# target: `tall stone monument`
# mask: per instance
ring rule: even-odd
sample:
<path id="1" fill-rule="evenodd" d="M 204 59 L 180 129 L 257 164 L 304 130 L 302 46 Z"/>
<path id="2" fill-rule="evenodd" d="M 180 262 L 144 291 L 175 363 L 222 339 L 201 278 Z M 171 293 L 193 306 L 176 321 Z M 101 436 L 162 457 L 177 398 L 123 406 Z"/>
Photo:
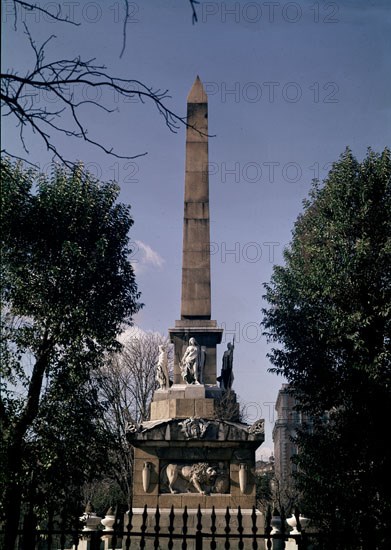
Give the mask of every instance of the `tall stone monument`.
<path id="1" fill-rule="evenodd" d="M 251 426 L 240 422 L 235 393 L 231 388 L 233 379 L 232 364 L 234 346 L 229 344 L 223 358 L 221 376 L 217 378 L 216 347 L 222 340 L 223 331 L 211 317 L 211 291 L 208 164 L 208 111 L 207 96 L 198 76 L 189 94 L 187 102 L 188 125 L 186 140 L 186 164 L 184 206 L 181 316 L 169 330 L 170 339 L 174 346 L 174 364 L 173 381 L 168 380 L 166 350 L 160 349 L 157 378 L 160 388 L 156 390 L 151 405 L 150 421 L 138 426 L 129 426 L 128 435 L 135 449 L 133 506 L 135 510 L 159 506 L 161 513 L 164 509 L 188 507 L 189 513 L 200 505 L 202 509 L 211 509 L 214 505 L 217 513 L 225 513 L 226 507 L 237 508 L 240 504 L 242 512 L 255 506 L 255 485 L 253 471 L 255 464 L 255 451 L 264 440 L 264 424 L 262 419 Z"/>

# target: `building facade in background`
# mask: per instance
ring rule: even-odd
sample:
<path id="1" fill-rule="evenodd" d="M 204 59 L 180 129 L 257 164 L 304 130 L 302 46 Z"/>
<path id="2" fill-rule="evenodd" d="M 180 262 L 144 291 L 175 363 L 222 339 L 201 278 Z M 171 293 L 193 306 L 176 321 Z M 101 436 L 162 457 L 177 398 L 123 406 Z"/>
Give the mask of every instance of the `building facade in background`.
<path id="1" fill-rule="evenodd" d="M 289 393 L 289 385 L 284 383 L 279 391 L 275 406 L 277 417 L 273 430 L 274 454 L 274 459 L 275 477 L 283 485 L 289 484 L 292 478 L 292 474 L 297 467 L 292 463 L 291 459 L 297 452 L 297 448 L 295 443 L 292 439 L 295 435 L 298 428 L 302 426 L 303 421 L 301 413 L 295 410 L 296 402 L 295 398 Z"/>

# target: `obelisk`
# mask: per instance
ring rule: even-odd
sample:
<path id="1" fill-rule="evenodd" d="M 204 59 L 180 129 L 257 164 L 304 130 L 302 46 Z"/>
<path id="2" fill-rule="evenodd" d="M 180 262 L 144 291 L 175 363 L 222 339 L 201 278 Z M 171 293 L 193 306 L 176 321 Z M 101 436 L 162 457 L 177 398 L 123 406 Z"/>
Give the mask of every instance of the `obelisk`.
<path id="1" fill-rule="evenodd" d="M 211 316 L 210 251 L 208 159 L 208 110 L 207 97 L 200 79 L 198 75 L 187 97 L 187 116 L 186 157 L 183 234 L 182 288 L 181 305 L 181 319 L 190 319 L 209 320 Z"/>
<path id="2" fill-rule="evenodd" d="M 216 384 L 216 345 L 221 342 L 223 330 L 217 326 L 217 322 L 211 319 L 211 281 L 210 258 L 209 197 L 208 164 L 208 99 L 200 79 L 198 75 L 187 97 L 186 163 L 185 168 L 184 211 L 183 230 L 181 318 L 175 322 L 175 328 L 169 330 L 171 340 L 174 344 L 174 384 L 183 384 L 180 362 L 191 338 L 195 339 L 198 346 L 204 350 L 206 358 L 202 376 L 202 384 L 208 386 L 209 396 L 219 390 Z"/>

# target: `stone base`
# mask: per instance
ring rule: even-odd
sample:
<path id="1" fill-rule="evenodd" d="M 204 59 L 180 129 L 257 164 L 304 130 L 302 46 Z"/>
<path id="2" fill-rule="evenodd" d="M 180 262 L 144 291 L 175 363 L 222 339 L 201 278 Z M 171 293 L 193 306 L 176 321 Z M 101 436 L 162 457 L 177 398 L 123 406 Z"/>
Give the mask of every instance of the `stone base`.
<path id="1" fill-rule="evenodd" d="M 221 398 L 221 389 L 213 385 L 175 384 L 170 389 L 160 389 L 155 391 L 151 407 L 150 421 L 153 421 L 172 418 L 177 418 L 182 419 L 192 417 L 196 417 L 208 419 L 213 419 L 216 417 L 215 406 L 215 399 Z"/>
<path id="2" fill-rule="evenodd" d="M 255 464 L 255 451 L 264 439 L 263 428 L 256 432 L 247 424 L 200 418 L 189 418 L 185 420 L 174 419 L 144 422 L 139 431 L 128 434 L 134 448 L 133 506 L 140 508 L 171 508 L 182 509 L 186 506 L 190 508 L 216 509 L 235 508 L 251 509 L 256 500 L 256 488 L 254 472 Z M 188 469 L 194 467 L 202 469 L 196 471 L 195 478 L 191 476 L 194 472 Z M 207 469 L 212 471 L 211 478 L 207 474 Z M 194 483 L 194 479 L 200 483 Z"/>
<path id="3" fill-rule="evenodd" d="M 216 534 L 225 536 L 215 538 L 216 548 L 224 548 L 227 539 L 225 529 L 227 525 L 226 517 L 227 507 L 215 508 L 216 520 L 215 519 Z M 169 531 L 171 507 L 159 508 L 160 517 L 159 521 L 160 531 L 159 548 L 168 548 L 169 539 Z M 201 517 L 203 548 L 209 548 L 212 540 L 211 531 L 211 518 L 212 508 L 208 506 L 201 508 Z M 239 547 L 238 519 L 237 515 L 239 510 L 235 507 L 229 507 L 230 519 L 229 524 L 230 530 L 228 537 L 231 549 Z M 146 525 L 146 548 L 154 548 L 155 532 L 154 528 L 156 524 L 155 509 L 151 508 L 147 510 L 148 514 Z M 188 535 L 195 535 L 198 522 L 198 508 L 193 508 L 188 505 L 187 511 L 188 517 L 187 521 Z M 241 508 L 243 533 L 252 534 L 253 521 L 252 516 L 253 512 L 252 508 Z M 131 521 L 132 525 L 131 532 L 140 533 L 143 521 L 144 508 L 133 508 L 133 513 Z M 174 534 L 180 536 L 183 532 L 183 509 L 174 507 Z M 195 539 L 184 539 L 183 536 L 173 539 L 173 549 L 183 549 L 183 541 L 186 540 L 187 549 L 195 550 Z M 256 509 L 256 524 L 258 531 L 262 533 L 264 528 L 264 516 Z M 252 538 L 243 540 L 243 546 L 245 550 L 254 548 Z M 258 549 L 264 550 L 265 546 L 263 539 L 257 539 Z M 132 537 L 132 545 L 138 547 L 141 537 L 136 538 Z M 129 517 L 126 513 L 124 520 L 124 526 L 126 531 Z M 124 539 L 123 548 L 127 547 Z"/>
<path id="4" fill-rule="evenodd" d="M 211 419 L 215 418 L 215 414 L 214 399 L 167 399 L 169 400 L 156 401 L 151 403 L 151 421 L 174 418 L 181 419 L 192 417 Z"/>
<path id="5" fill-rule="evenodd" d="M 161 508 L 169 508 L 173 505 L 175 509 L 182 510 L 186 507 L 197 509 L 199 505 L 202 509 L 207 509 L 211 511 L 213 506 L 216 508 L 222 508 L 226 511 L 227 507 L 232 508 L 244 508 L 249 507 L 255 503 L 255 495 L 252 490 L 249 495 L 214 494 L 204 495 L 197 493 L 186 493 L 174 495 L 170 494 L 146 495 L 134 495 L 133 500 L 134 506 L 141 508 L 146 505 L 152 510 L 155 510 L 157 505 Z"/>

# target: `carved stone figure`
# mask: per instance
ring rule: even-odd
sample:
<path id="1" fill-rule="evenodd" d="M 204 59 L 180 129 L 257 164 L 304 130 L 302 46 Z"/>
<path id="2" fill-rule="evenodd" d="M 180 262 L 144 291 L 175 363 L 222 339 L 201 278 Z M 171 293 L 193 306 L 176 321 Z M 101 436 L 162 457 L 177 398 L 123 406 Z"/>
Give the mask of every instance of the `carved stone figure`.
<path id="1" fill-rule="evenodd" d="M 217 473 L 215 469 L 206 463 L 198 463 L 190 465 L 169 464 L 163 468 L 162 483 L 167 485 L 171 493 L 194 492 L 194 489 L 201 494 L 206 494 L 208 487 L 211 486 L 216 478 Z"/>
<path id="2" fill-rule="evenodd" d="M 231 389 L 234 380 L 233 369 L 233 359 L 234 343 L 227 343 L 227 350 L 224 352 L 222 360 L 222 366 L 221 375 L 217 379 L 220 383 L 220 387 L 225 390 Z"/>
<path id="3" fill-rule="evenodd" d="M 199 347 L 194 337 L 189 338 L 189 344 L 182 358 L 180 366 L 182 377 L 186 383 L 199 385 L 202 381 L 202 371 L 205 360 L 205 351 Z"/>
<path id="4" fill-rule="evenodd" d="M 194 418 L 192 417 L 178 423 L 181 427 L 181 431 L 185 434 L 186 438 L 191 439 L 200 439 L 204 436 L 208 426 L 209 422 L 203 419 L 199 418 Z"/>
<path id="5" fill-rule="evenodd" d="M 157 369 L 156 374 L 156 380 L 159 385 L 159 389 L 164 389 L 169 388 L 170 383 L 169 379 L 168 366 L 168 358 L 166 349 L 164 345 L 159 345 L 159 353 Z"/>
<path id="6" fill-rule="evenodd" d="M 141 427 L 132 420 L 129 420 L 126 424 L 126 432 L 130 434 L 135 434 L 139 432 L 140 428 Z"/>
<path id="7" fill-rule="evenodd" d="M 215 467 L 217 474 L 212 490 L 213 493 L 218 493 L 225 494 L 229 492 L 229 470 L 224 463 L 225 462 L 220 462 L 216 468 Z"/>
<path id="8" fill-rule="evenodd" d="M 248 428 L 248 433 L 256 435 L 259 435 L 264 433 L 264 419 L 260 419 L 258 420 Z"/>

